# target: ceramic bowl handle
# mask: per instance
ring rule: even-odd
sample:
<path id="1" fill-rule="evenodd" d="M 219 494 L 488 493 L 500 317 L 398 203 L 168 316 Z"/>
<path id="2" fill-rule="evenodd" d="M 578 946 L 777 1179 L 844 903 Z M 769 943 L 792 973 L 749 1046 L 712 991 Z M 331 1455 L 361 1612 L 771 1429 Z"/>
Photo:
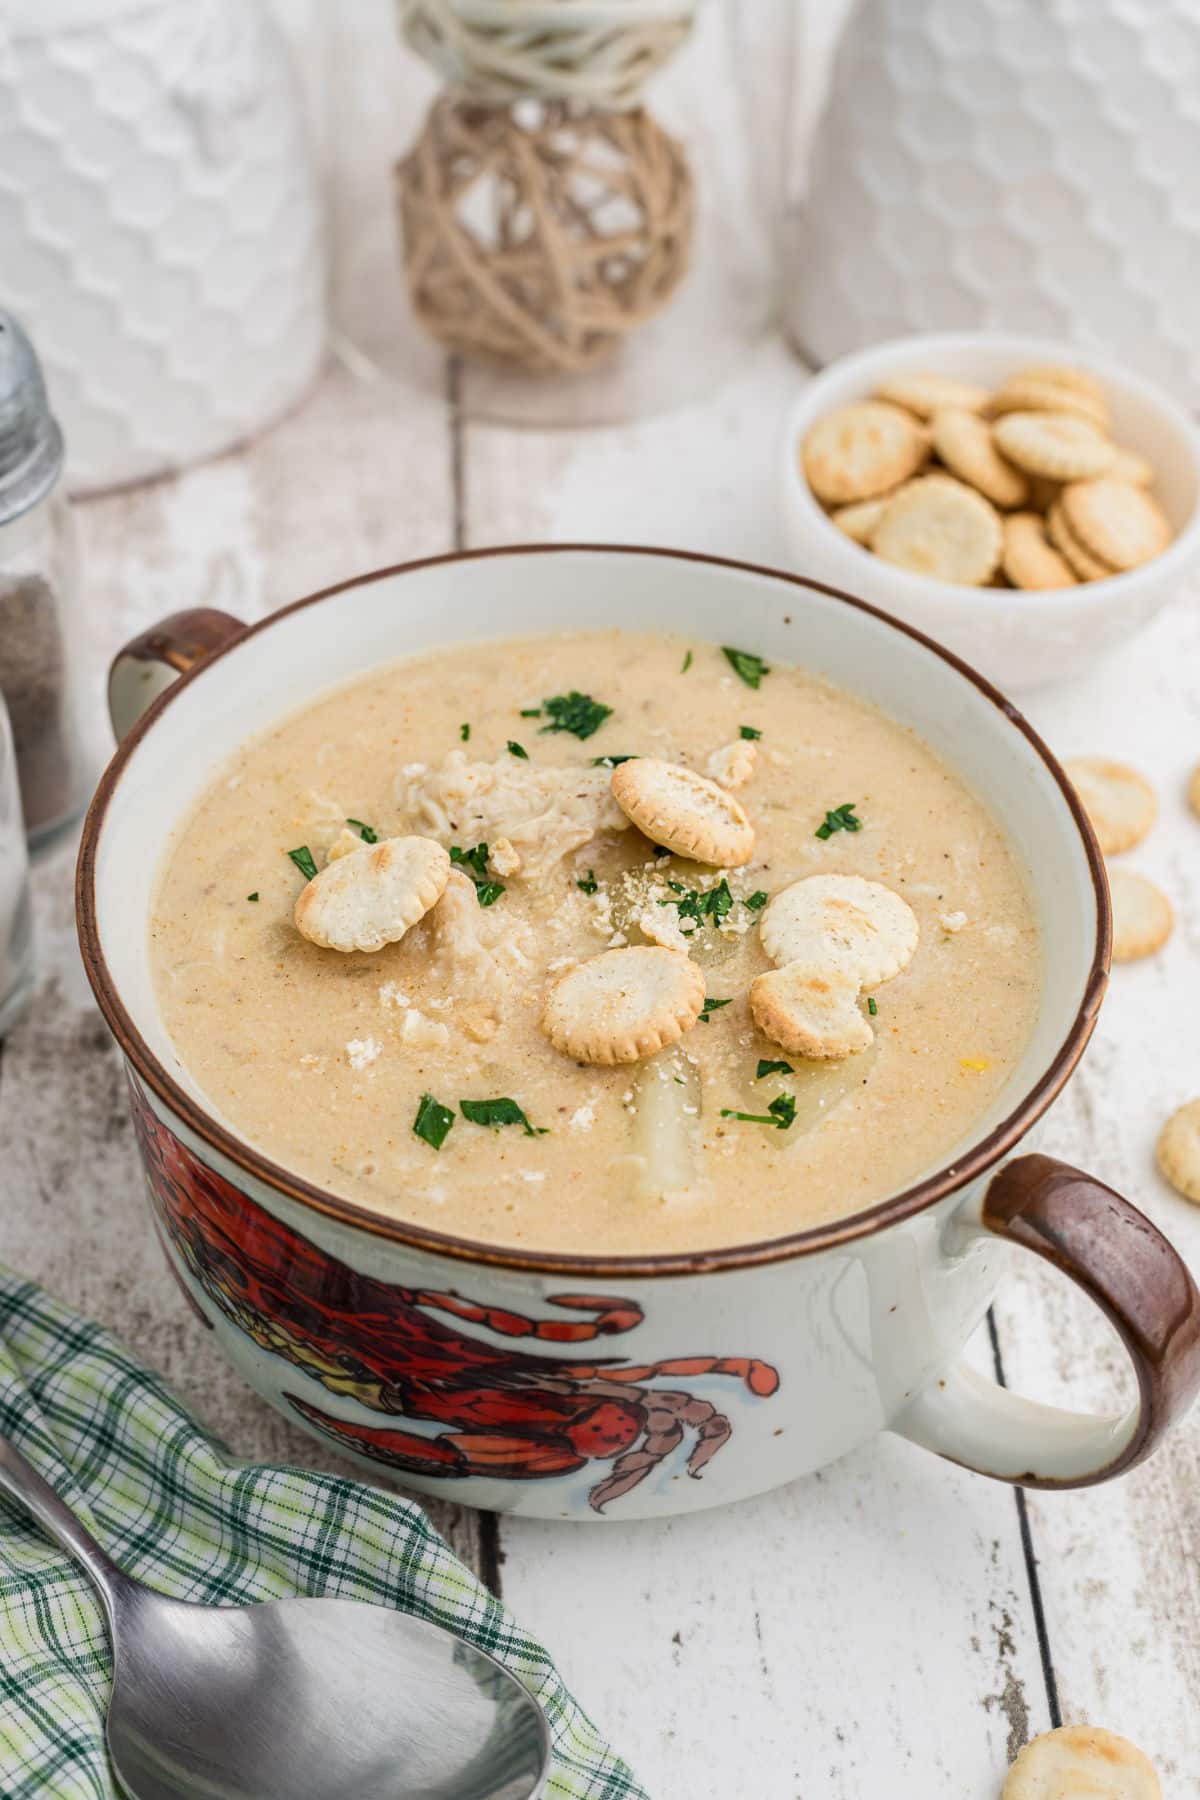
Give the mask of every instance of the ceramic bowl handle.
<path id="1" fill-rule="evenodd" d="M 121 740 L 153 702 L 180 676 L 247 629 L 244 623 L 231 615 L 212 608 L 197 608 L 171 615 L 127 643 L 113 660 L 109 673 L 108 694 L 109 713 L 116 738 Z"/>
<path id="2" fill-rule="evenodd" d="M 982 1199 L 960 1212 L 954 1223 L 971 1238 L 994 1235 L 1027 1249 L 1070 1276 L 1107 1315 L 1122 1339 L 1137 1376 L 1138 1398 L 1124 1414 L 1095 1417 L 1023 1399 L 960 1363 L 918 1395 L 892 1428 L 919 1444 L 974 1470 L 1030 1487 L 1067 1488 L 1096 1484 L 1125 1472 L 1151 1454 L 1171 1425 L 1183 1415 L 1200 1389 L 1200 1293 L 1180 1256 L 1144 1215 L 1111 1190 L 1086 1174 L 1044 1155 L 1028 1155 L 1012 1161 L 994 1177 Z"/>

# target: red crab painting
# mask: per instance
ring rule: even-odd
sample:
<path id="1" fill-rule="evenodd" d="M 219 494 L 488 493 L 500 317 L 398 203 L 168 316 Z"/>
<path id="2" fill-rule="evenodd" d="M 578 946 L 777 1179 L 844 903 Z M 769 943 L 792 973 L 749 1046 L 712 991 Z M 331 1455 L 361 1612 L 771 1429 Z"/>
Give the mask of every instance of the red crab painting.
<path id="1" fill-rule="evenodd" d="M 595 1512 L 630 1492 L 691 1437 L 685 1472 L 696 1478 L 733 1435 L 731 1422 L 713 1404 L 682 1387 L 649 1386 L 651 1382 L 726 1375 L 763 1399 L 778 1389 L 777 1371 L 762 1360 L 694 1355 L 636 1364 L 617 1357 L 579 1361 L 492 1343 L 463 1329 L 475 1324 L 502 1338 L 565 1346 L 630 1332 L 644 1320 L 641 1306 L 627 1299 L 572 1293 L 547 1298 L 562 1314 L 541 1319 L 478 1304 L 459 1294 L 401 1287 L 355 1271 L 301 1236 L 196 1158 L 155 1116 L 133 1082 L 134 1118 L 154 1201 L 171 1241 L 191 1274 L 216 1305 L 263 1350 L 287 1360 L 320 1385 L 380 1414 L 441 1426 L 435 1434 L 340 1419 L 297 1395 L 285 1396 L 302 1419 L 342 1447 L 401 1471 L 428 1477 L 484 1476 L 525 1481 L 565 1476 L 593 1462 L 612 1465 L 588 1493 Z"/>

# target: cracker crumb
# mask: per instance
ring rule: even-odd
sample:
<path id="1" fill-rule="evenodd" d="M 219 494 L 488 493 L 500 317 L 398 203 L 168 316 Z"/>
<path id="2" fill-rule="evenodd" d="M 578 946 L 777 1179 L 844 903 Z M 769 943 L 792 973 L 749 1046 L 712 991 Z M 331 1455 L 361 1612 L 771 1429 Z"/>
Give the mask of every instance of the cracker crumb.
<path id="1" fill-rule="evenodd" d="M 383 1047 L 378 1040 L 370 1036 L 364 1039 L 355 1038 L 348 1041 L 345 1047 L 347 1059 L 352 1069 L 360 1071 L 366 1068 L 380 1056 Z"/>
<path id="2" fill-rule="evenodd" d="M 589 1102 L 578 1107 L 568 1120 L 568 1128 L 575 1130 L 590 1130 L 595 1121 L 595 1107 L 594 1103 Z"/>
<path id="3" fill-rule="evenodd" d="M 639 914 L 636 922 L 643 934 L 652 942 L 666 948 L 688 951 L 689 934 L 684 931 L 676 911 L 668 906 L 650 905 Z"/>
<path id="4" fill-rule="evenodd" d="M 507 877 L 515 875 L 521 867 L 521 857 L 509 838 L 500 835 L 491 847 L 488 856 L 488 864 L 498 876 Z"/>
<path id="5" fill-rule="evenodd" d="M 445 1024 L 431 1020 L 417 1008 L 409 1007 L 406 1012 L 401 1031 L 401 1037 L 404 1044 L 411 1048 L 425 1049 L 445 1046 L 449 1042 L 450 1032 Z"/>
<path id="6" fill-rule="evenodd" d="M 326 865 L 332 863 L 361 848 L 364 840 L 347 826 L 343 826 L 326 853 Z"/>
<path id="7" fill-rule="evenodd" d="M 706 765 L 706 774 L 723 787 L 730 790 L 740 789 L 753 777 L 758 757 L 758 748 L 755 742 L 739 738 L 719 748 L 708 757 Z"/>
<path id="8" fill-rule="evenodd" d="M 959 910 L 953 912 L 942 914 L 939 921 L 944 931 L 951 934 L 961 931 L 968 924 L 968 915 L 963 911 Z"/>

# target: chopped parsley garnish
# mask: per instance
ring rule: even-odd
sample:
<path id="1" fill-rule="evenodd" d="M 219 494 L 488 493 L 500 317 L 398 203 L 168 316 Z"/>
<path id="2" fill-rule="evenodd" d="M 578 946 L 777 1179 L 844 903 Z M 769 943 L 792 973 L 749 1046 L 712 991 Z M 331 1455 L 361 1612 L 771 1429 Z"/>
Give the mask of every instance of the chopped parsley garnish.
<path id="1" fill-rule="evenodd" d="M 254 891 L 247 896 L 247 900 L 250 902 L 258 902 L 260 897 L 258 891 Z"/>
<path id="2" fill-rule="evenodd" d="M 676 906 L 680 920 L 691 919 L 700 924 L 707 920 L 719 927 L 735 903 L 735 898 L 729 888 L 725 877 L 716 886 L 706 891 L 686 888 L 680 881 L 668 880 L 667 886 L 681 898 L 673 900 L 661 900 L 656 903 L 661 906 Z M 752 911 L 758 911 L 766 904 L 768 897 L 765 891 L 759 890 L 741 902 Z"/>
<path id="3" fill-rule="evenodd" d="M 687 673 L 693 662 L 693 651 L 689 648 L 686 653 L 681 668 L 681 673 Z"/>
<path id="4" fill-rule="evenodd" d="M 794 1072 L 793 1066 L 783 1060 L 760 1059 L 757 1065 L 756 1079 L 760 1080 L 772 1073 L 783 1073 L 790 1074 Z"/>
<path id="5" fill-rule="evenodd" d="M 505 891 L 504 884 L 490 878 L 487 869 L 488 845 L 485 841 L 468 850 L 455 846 L 450 847 L 449 853 L 452 864 L 463 868 L 475 885 L 478 904 L 482 907 L 491 906 Z"/>
<path id="6" fill-rule="evenodd" d="M 731 998 L 721 999 L 706 997 L 699 1015 L 700 1022 L 708 1022 L 712 1013 L 723 1008 L 731 1003 Z"/>
<path id="7" fill-rule="evenodd" d="M 780 1129 L 788 1129 L 794 1123 L 796 1108 L 796 1102 L 794 1096 L 790 1094 L 782 1094 L 768 1104 L 768 1112 L 776 1118 Z"/>
<path id="8" fill-rule="evenodd" d="M 469 722 L 465 722 L 460 725 L 460 739 L 464 742 L 469 741 L 471 733 L 471 726 Z"/>
<path id="9" fill-rule="evenodd" d="M 507 740 L 507 746 L 508 752 L 513 756 L 519 759 L 528 760 L 528 753 L 520 743 L 514 740 Z"/>
<path id="10" fill-rule="evenodd" d="M 576 886 L 587 895 L 594 895 L 598 890 L 599 884 L 595 877 L 593 869 L 589 868 L 586 878 L 577 879 Z"/>
<path id="11" fill-rule="evenodd" d="M 455 846 L 450 847 L 449 853 L 452 864 L 464 867 L 473 880 L 479 881 L 487 878 L 487 860 L 489 847 L 485 841 L 468 850 Z"/>
<path id="12" fill-rule="evenodd" d="M 421 1098 L 412 1128 L 413 1132 L 436 1150 L 440 1150 L 455 1120 L 454 1110 L 438 1102 L 430 1093 L 424 1093 Z"/>
<path id="13" fill-rule="evenodd" d="M 730 910 L 735 900 L 723 876 L 720 883 L 706 891 L 685 888 L 681 883 L 671 880 L 667 884 L 680 899 L 658 901 L 659 906 L 676 906 L 680 920 L 691 919 L 701 924 L 707 919 L 718 926 Z"/>
<path id="14" fill-rule="evenodd" d="M 796 1103 L 794 1096 L 787 1094 L 781 1094 L 769 1104 L 767 1114 L 759 1115 L 725 1108 L 721 1109 L 721 1117 L 773 1126 L 783 1130 L 788 1129 L 794 1123 Z"/>
<path id="15" fill-rule="evenodd" d="M 763 677 L 769 673 L 770 669 L 760 656 L 728 646 L 722 646 L 723 653 L 739 678 L 749 686 L 755 689 L 759 689 Z"/>
<path id="16" fill-rule="evenodd" d="M 749 741 L 760 740 L 763 734 L 760 729 L 745 725 L 739 726 L 739 734 L 741 739 Z"/>
<path id="17" fill-rule="evenodd" d="M 568 732 L 582 740 L 591 737 L 612 713 L 613 709 L 576 690 L 571 690 L 568 694 L 551 697 L 544 701 L 542 710 L 551 721 L 540 728 L 542 732 Z"/>
<path id="18" fill-rule="evenodd" d="M 378 833 L 373 827 L 358 819 L 348 818 L 346 824 L 357 830 L 363 842 L 369 845 L 375 844 L 378 840 Z"/>
<path id="19" fill-rule="evenodd" d="M 527 709 L 520 709 L 519 716 L 525 718 L 535 718 L 540 717 L 542 710 L 540 706 Z"/>
<path id="20" fill-rule="evenodd" d="M 460 1110 L 464 1118 L 473 1123 L 483 1126 L 499 1127 L 516 1123 L 523 1127 L 524 1135 L 534 1137 L 547 1134 L 548 1128 L 534 1128 L 530 1123 L 523 1109 L 509 1097 L 499 1097 L 488 1100 L 460 1100 Z"/>
<path id="21" fill-rule="evenodd" d="M 630 760 L 638 760 L 638 753 L 631 753 L 627 754 L 611 754 L 591 759 L 591 766 L 614 768 Z"/>
<path id="22" fill-rule="evenodd" d="M 307 881 L 314 878 L 318 871 L 310 849 L 305 845 L 289 851 L 285 853 L 304 876 Z"/>
<path id="23" fill-rule="evenodd" d="M 855 816 L 854 810 L 857 803 L 843 803 L 844 804 L 826 812 L 824 821 L 817 829 L 814 836 L 825 841 L 837 831 L 858 832 L 862 827 L 862 821 Z"/>
<path id="24" fill-rule="evenodd" d="M 868 997 L 867 1004 L 868 1012 L 870 1016 L 876 1016 L 878 1012 L 877 1002 L 874 997 Z"/>

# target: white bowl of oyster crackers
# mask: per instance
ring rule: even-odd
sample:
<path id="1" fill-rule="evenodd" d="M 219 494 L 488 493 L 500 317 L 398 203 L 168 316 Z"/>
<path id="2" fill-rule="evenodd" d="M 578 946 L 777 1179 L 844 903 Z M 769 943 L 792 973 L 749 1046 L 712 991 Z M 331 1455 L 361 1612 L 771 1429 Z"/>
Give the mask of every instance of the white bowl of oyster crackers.
<path id="1" fill-rule="evenodd" d="M 798 570 L 862 598 L 937 638 L 1002 687 L 1021 690 L 1070 677 L 1143 627 L 1196 578 L 1200 551 L 1200 432 L 1167 394 L 1108 359 L 1049 340 L 991 332 L 918 335 L 884 343 L 833 363 L 807 384 L 789 417 L 781 450 L 783 518 Z"/>

